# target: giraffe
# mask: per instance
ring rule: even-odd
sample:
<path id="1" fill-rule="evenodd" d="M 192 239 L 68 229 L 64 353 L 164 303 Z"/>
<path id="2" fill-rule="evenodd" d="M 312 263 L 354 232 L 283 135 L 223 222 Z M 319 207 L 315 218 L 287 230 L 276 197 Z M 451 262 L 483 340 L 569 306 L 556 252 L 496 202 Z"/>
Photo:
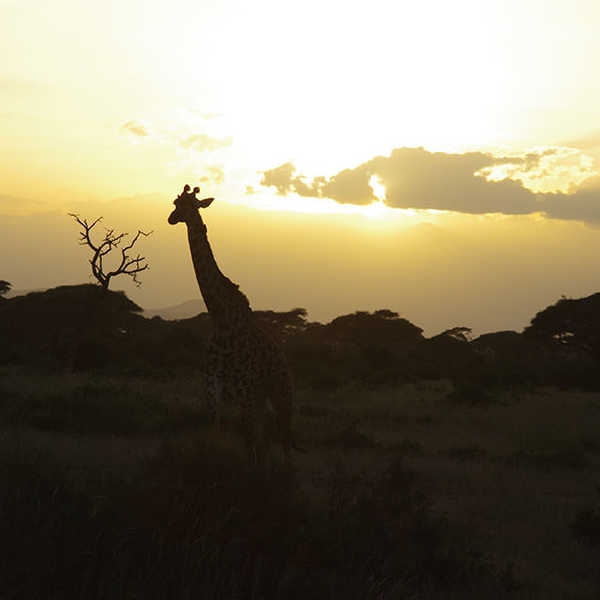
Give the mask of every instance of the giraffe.
<path id="1" fill-rule="evenodd" d="M 175 208 L 168 218 L 168 223 L 172 225 L 182 222 L 187 226 L 189 244 L 195 273 L 200 290 L 213 324 L 213 333 L 209 342 L 205 370 L 208 406 L 215 423 L 220 424 L 220 407 L 223 396 L 227 394 L 240 404 L 243 432 L 250 462 L 258 466 L 263 464 L 267 448 L 267 425 L 269 413 L 274 413 L 287 465 L 291 463 L 291 449 L 296 447 L 292 438 L 291 426 L 294 390 L 290 369 L 279 345 L 262 329 L 250 307 L 248 299 L 233 282 L 220 271 L 213 254 L 207 235 L 207 230 L 199 211 L 209 207 L 215 198 L 196 199 L 196 195 L 200 190 L 196 186 L 191 193 L 188 184 L 174 202 Z"/>

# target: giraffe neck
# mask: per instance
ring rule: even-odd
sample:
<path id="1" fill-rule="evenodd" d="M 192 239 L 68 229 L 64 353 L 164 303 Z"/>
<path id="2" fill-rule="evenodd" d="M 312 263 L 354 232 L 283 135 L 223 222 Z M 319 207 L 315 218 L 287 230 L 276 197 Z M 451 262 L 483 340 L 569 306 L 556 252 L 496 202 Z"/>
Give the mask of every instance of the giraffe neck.
<path id="1" fill-rule="evenodd" d="M 206 228 L 200 214 L 196 213 L 191 219 L 187 221 L 188 237 L 192 259 L 196 276 L 200 290 L 208 311 L 217 326 L 222 328 L 241 321 L 250 319 L 252 314 L 247 297 L 243 294 L 235 284 L 221 272 L 217 264 L 208 240 Z"/>

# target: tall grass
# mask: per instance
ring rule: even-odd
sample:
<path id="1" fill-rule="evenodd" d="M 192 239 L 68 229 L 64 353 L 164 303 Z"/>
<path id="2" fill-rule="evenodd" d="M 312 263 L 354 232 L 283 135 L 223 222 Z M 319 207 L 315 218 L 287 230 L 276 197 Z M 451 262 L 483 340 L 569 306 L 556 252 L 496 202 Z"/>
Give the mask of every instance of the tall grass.
<path id="1" fill-rule="evenodd" d="M 0 370 L 0 570 L 0 598 L 380 598 L 588 598 L 596 588 L 592 570 L 598 567 L 596 487 L 600 470 L 600 396 L 587 393 L 566 393 L 551 389 L 493 391 L 486 402 L 456 401 L 449 382 L 423 382 L 374 390 L 354 385 L 326 391 L 300 390 L 294 428 L 299 442 L 309 453 L 296 456 L 296 471 L 285 471 L 275 450 L 271 455 L 272 465 L 262 474 L 247 468 L 233 406 L 227 409 L 224 432 L 208 428 L 198 378 L 189 374 L 170 379 L 91 373 L 58 375 L 10 368 Z"/>
<path id="2" fill-rule="evenodd" d="M 293 473 L 272 467 L 266 474 L 249 470 L 238 454 L 225 448 L 190 441 L 164 444 L 132 477 L 100 476 L 94 471 L 74 475 L 45 456 L 18 452 L 3 456 L 0 466 L 0 533 L 4 550 L 0 563 L 1 596 L 13 598 L 358 598 L 421 598 L 468 597 L 473 590 L 490 590 L 499 595 L 507 590 L 505 583 L 468 544 L 451 539 L 445 519 L 433 513 L 415 484 L 415 476 L 399 462 L 393 463 L 373 485 L 340 469 L 329 476 L 327 501 L 319 506 L 304 496 Z"/>

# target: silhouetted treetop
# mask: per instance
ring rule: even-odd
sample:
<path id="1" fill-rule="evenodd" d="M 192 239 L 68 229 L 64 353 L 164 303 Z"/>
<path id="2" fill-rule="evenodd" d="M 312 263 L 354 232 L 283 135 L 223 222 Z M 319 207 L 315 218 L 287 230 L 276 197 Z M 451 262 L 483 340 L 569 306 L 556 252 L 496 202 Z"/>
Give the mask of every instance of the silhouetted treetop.
<path id="1" fill-rule="evenodd" d="M 395 319 L 399 318 L 399 314 L 396 312 L 392 311 L 388 309 L 381 309 L 374 311 L 373 315 L 380 318 L 389 319 Z"/>
<path id="2" fill-rule="evenodd" d="M 10 283 L 9 282 L 4 280 L 0 280 L 0 298 L 1 298 L 6 294 L 9 292 L 12 287 Z"/>
<path id="3" fill-rule="evenodd" d="M 463 342 L 467 342 L 471 341 L 472 337 L 472 329 L 468 327 L 462 326 L 458 326 L 446 330 L 434 337 L 444 337 L 451 338 L 458 341 Z"/>
<path id="4" fill-rule="evenodd" d="M 587 297 L 576 299 L 562 298 L 556 303 L 537 313 L 528 327 L 524 330 L 524 334 L 530 338 L 548 342 L 552 342 L 585 350 L 600 358 L 600 293 L 596 293 Z"/>
<path id="5" fill-rule="evenodd" d="M 422 332 L 423 330 L 406 319 L 401 317 L 396 313 L 387 309 L 381 309 L 371 313 L 364 311 L 358 311 L 354 313 L 337 317 L 325 326 L 327 330 L 338 337 L 352 339 L 358 341 L 389 342 L 416 343 L 423 339 Z"/>
<path id="6" fill-rule="evenodd" d="M 30 319 L 40 318 L 50 323 L 55 318 L 60 317 L 72 322 L 77 319 L 92 320 L 94 316 L 89 310 L 96 309 L 101 310 L 102 314 L 135 313 L 141 313 L 143 309 L 131 300 L 121 291 L 104 295 L 99 287 L 93 284 L 83 284 L 81 285 L 61 286 L 43 291 L 31 292 L 25 295 L 7 299 L 3 311 L 9 311 L 16 316 L 22 313 Z"/>
<path id="7" fill-rule="evenodd" d="M 311 325 L 307 321 L 307 312 L 305 308 L 296 308 L 286 312 L 278 312 L 270 310 L 262 311 L 253 311 L 255 316 L 266 329 L 280 337 L 287 337 L 304 331 Z"/>
<path id="8" fill-rule="evenodd" d="M 309 322 L 305 308 L 297 308 L 287 311 L 253 311 L 257 322 L 282 342 L 300 385 L 331 388 L 353 382 L 374 386 L 426 379 L 449 378 L 456 382 L 474 382 L 487 386 L 513 385 L 528 382 L 547 384 L 586 386 L 595 390 L 600 385 L 598 363 L 600 356 L 600 294 L 577 300 L 563 299 L 537 314 L 524 334 L 511 330 L 484 334 L 472 341 L 469 327 L 453 327 L 428 339 L 424 338 L 421 329 L 391 310 L 359 311 L 338 317 L 325 324 Z M 0 301 L 0 361 L 77 369 L 99 368 L 132 369 L 153 373 L 160 368 L 196 370 L 203 364 L 204 353 L 214 324 L 207 312 L 192 318 L 175 320 L 147 319 L 140 315 L 141 309 L 123 293 L 104 290 L 94 283 L 75 286 L 65 286 L 6 299 Z"/>

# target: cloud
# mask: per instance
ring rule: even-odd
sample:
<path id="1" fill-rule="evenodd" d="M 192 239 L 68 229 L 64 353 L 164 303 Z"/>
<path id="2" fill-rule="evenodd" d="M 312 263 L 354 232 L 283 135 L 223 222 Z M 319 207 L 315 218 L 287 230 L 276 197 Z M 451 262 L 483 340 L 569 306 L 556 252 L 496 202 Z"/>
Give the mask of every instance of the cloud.
<path id="1" fill-rule="evenodd" d="M 560 193 L 553 194 L 549 193 L 542 195 L 541 209 L 548 217 L 569 220 L 577 220 L 586 222 L 595 225 L 600 225 L 600 176 L 595 176 L 588 179 L 581 184 L 577 190 L 570 194 Z"/>
<path id="2" fill-rule="evenodd" d="M 261 185 L 274 187 L 280 195 L 294 194 L 332 199 L 337 202 L 365 205 L 377 200 L 369 181 L 375 175 L 385 188 L 385 204 L 393 208 L 412 209 L 432 209 L 474 214 L 499 213 L 509 215 L 529 214 L 540 212 L 552 218 L 581 220 L 600 224 L 600 178 L 590 178 L 595 172 L 585 157 L 578 155 L 573 159 L 573 150 L 552 148 L 531 152 L 518 156 L 496 156 L 490 153 L 476 152 L 457 154 L 427 151 L 423 148 L 404 148 L 393 149 L 389 156 L 378 156 L 352 169 L 345 169 L 329 178 L 316 177 L 308 184 L 304 176 L 297 175 L 293 163 L 289 162 L 274 169 L 264 171 Z M 571 174 L 579 184 L 570 193 L 558 192 L 535 192 L 524 184 L 539 178 L 553 178 L 559 174 Z M 567 157 L 573 164 L 560 164 Z"/>
<path id="3" fill-rule="evenodd" d="M 373 190 L 369 183 L 372 174 L 367 163 L 354 169 L 345 169 L 335 175 L 328 180 L 324 178 L 316 178 L 315 182 L 319 184 L 319 189 L 322 196 L 328 197 L 340 203 L 345 203 L 361 205 L 367 205 L 376 200 Z"/>
<path id="4" fill-rule="evenodd" d="M 263 171 L 263 177 L 260 183 L 264 186 L 271 187 L 275 187 L 279 195 L 285 195 L 291 192 L 296 192 L 296 184 L 297 178 L 293 177 L 296 170 L 291 161 L 269 170 Z"/>
<path id="5" fill-rule="evenodd" d="M 212 137 L 206 134 L 193 134 L 179 140 L 179 145 L 186 149 L 192 149 L 196 151 L 213 151 L 230 146 L 233 141 L 233 137 L 219 138 Z"/>
<path id="6" fill-rule="evenodd" d="M 386 189 L 385 203 L 394 208 L 429 209 L 445 210 L 476 214 L 502 212 L 509 214 L 521 214 L 535 211 L 535 196 L 519 182 L 509 179 L 498 181 L 488 181 L 485 177 L 474 175 L 484 168 L 516 161 L 523 165 L 526 159 L 522 158 L 495 157 L 491 154 L 476 152 L 461 154 L 433 153 L 421 148 L 402 148 L 393 150 L 389 157 L 378 157 L 368 162 L 363 170 L 367 173 L 377 175 Z"/>
<path id="7" fill-rule="evenodd" d="M 132 120 L 123 124 L 120 128 L 121 132 L 128 133 L 137 137 L 147 137 L 151 135 L 147 127 L 142 123 L 138 121 Z"/>
<path id="8" fill-rule="evenodd" d="M 295 176 L 296 170 L 293 163 L 289 162 L 269 170 L 263 171 L 263 177 L 260 185 L 275 187 L 279 195 L 286 195 L 292 192 L 304 197 L 329 197 L 340 203 L 365 204 L 371 203 L 375 198 L 373 191 L 368 183 L 369 177 L 365 177 L 364 169 L 346 169 L 335 175 L 328 180 L 322 176 L 314 178 L 309 184 L 304 176 Z"/>
<path id="9" fill-rule="evenodd" d="M 213 165 L 211 166 L 205 166 L 204 170 L 207 174 L 201 177 L 200 178 L 199 182 L 208 182 L 216 184 L 220 184 L 224 182 L 224 170 L 222 165 Z"/>

